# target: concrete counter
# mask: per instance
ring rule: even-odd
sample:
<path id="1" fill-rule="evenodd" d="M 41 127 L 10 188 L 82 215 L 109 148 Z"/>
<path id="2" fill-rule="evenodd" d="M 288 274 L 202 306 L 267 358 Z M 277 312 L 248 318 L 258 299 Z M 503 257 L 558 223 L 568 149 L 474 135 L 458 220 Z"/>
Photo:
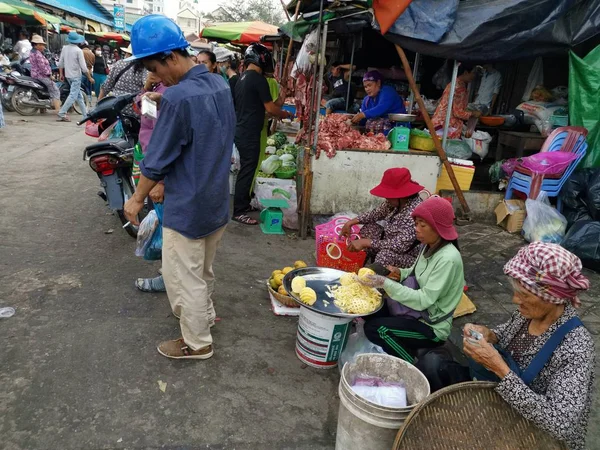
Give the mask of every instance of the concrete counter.
<path id="1" fill-rule="evenodd" d="M 379 204 L 381 200 L 371 195 L 369 191 L 380 182 L 383 172 L 387 169 L 397 167 L 404 167 L 410 170 L 413 180 L 419 183 L 432 193 L 434 192 L 441 165 L 440 159 L 435 152 L 414 151 L 403 152 L 393 151 L 373 151 L 348 149 L 338 151 L 335 157 L 330 159 L 323 152 L 318 160 L 313 157 L 312 165 L 313 175 L 312 192 L 310 206 L 311 214 L 330 215 L 338 212 L 351 211 L 358 213 L 365 211 Z"/>

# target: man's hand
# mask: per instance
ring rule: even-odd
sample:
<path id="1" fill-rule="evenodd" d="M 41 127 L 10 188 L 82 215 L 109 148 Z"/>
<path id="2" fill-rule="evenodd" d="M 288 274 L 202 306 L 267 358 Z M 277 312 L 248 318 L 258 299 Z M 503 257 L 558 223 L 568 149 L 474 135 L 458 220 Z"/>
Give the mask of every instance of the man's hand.
<path id="1" fill-rule="evenodd" d="M 162 99 L 162 95 L 161 93 L 153 92 L 148 92 L 144 94 L 144 95 L 157 104 L 157 109 L 160 109 L 160 107 Z"/>
<path id="2" fill-rule="evenodd" d="M 348 250 L 352 252 L 358 252 L 368 248 L 370 248 L 372 242 L 371 239 L 359 239 L 351 241 L 348 245 Z"/>
<path id="3" fill-rule="evenodd" d="M 357 124 L 361 122 L 364 118 L 365 120 L 365 114 L 361 112 L 357 114 L 351 119 L 351 121 L 353 124 Z"/>
<path id="4" fill-rule="evenodd" d="M 149 196 L 151 200 L 155 203 L 163 203 L 164 199 L 164 184 L 159 183 L 150 191 Z"/>
<path id="5" fill-rule="evenodd" d="M 144 201 L 142 198 L 141 201 L 135 193 L 126 203 L 124 206 L 124 213 L 127 220 L 131 222 L 131 224 L 135 225 L 139 225 L 138 216 L 144 205 Z"/>

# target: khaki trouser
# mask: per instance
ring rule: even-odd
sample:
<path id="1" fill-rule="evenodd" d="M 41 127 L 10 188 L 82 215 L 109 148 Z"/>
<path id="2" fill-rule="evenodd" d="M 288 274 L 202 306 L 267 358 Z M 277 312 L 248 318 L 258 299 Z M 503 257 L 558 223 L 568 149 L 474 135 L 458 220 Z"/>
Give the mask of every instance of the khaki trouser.
<path id="1" fill-rule="evenodd" d="M 163 228 L 163 240 L 162 261 L 163 275 L 169 300 L 174 313 L 180 316 L 180 324 L 183 340 L 193 350 L 198 350 L 213 343 L 209 324 L 215 320 L 216 314 L 214 308 L 212 297 L 215 281 L 212 265 L 215 257 L 217 248 L 225 230 L 225 226 L 203 239 L 190 239 L 171 229 Z"/>

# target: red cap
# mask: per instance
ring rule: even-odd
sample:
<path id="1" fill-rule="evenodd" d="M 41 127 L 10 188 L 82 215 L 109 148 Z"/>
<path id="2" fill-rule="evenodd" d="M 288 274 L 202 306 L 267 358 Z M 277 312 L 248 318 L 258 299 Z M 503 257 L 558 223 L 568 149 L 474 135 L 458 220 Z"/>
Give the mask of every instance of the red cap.
<path id="1" fill-rule="evenodd" d="M 417 206 L 411 214 L 413 218 L 421 218 L 435 230 L 440 237 L 447 241 L 452 241 L 458 238 L 458 234 L 454 226 L 453 222 L 455 218 L 453 207 L 449 201 L 438 196 L 433 196 L 424 201 Z"/>
<path id="2" fill-rule="evenodd" d="M 393 168 L 385 171 L 380 184 L 370 191 L 372 195 L 388 199 L 406 198 L 418 193 L 425 188 L 411 179 L 411 174 L 409 170 L 405 168 Z"/>

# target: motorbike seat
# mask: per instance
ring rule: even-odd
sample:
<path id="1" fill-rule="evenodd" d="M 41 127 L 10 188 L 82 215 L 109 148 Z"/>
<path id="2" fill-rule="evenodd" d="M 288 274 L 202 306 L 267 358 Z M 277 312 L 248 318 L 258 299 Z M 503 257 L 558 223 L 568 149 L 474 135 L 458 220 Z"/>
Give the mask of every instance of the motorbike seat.
<path id="1" fill-rule="evenodd" d="M 123 152 L 132 148 L 132 146 L 127 140 L 121 139 L 113 139 L 99 142 L 90 145 L 86 147 L 86 152 L 88 156 L 90 156 L 101 151 L 110 150 L 118 151 L 119 152 Z"/>
<path id="2" fill-rule="evenodd" d="M 22 80 L 35 82 L 37 84 L 45 91 L 47 91 L 47 88 L 45 84 L 38 82 L 40 81 L 36 79 L 28 76 L 22 75 L 18 77 L 17 80 Z"/>

